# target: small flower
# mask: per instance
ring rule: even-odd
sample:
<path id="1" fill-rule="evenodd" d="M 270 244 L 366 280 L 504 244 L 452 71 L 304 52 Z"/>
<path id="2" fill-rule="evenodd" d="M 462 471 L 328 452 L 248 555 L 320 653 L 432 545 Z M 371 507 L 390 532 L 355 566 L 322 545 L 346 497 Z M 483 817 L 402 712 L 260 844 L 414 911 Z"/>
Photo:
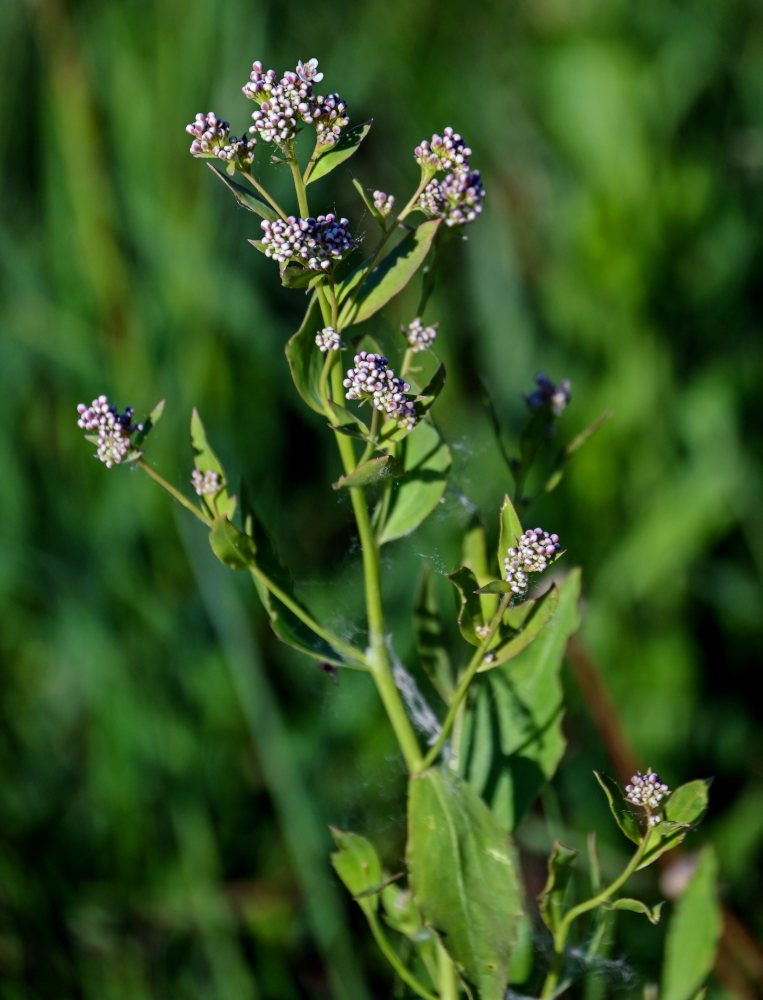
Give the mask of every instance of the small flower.
<path id="1" fill-rule="evenodd" d="M 191 154 L 197 157 L 218 157 L 231 165 L 228 171 L 232 172 L 235 166 L 245 169 L 252 165 L 257 139 L 238 138 L 230 135 L 230 126 L 228 122 L 218 118 L 212 111 L 205 115 L 201 113 L 197 114 L 194 121 L 186 126 L 186 132 L 194 137 L 190 147 Z"/>
<path id="2" fill-rule="evenodd" d="M 340 334 L 331 326 L 327 326 L 316 334 L 315 341 L 322 353 L 325 353 L 332 350 L 337 350 L 342 346 Z"/>
<path id="3" fill-rule="evenodd" d="M 198 496 L 209 495 L 215 494 L 221 490 L 223 486 L 222 480 L 219 474 L 213 470 L 208 470 L 202 473 L 198 468 L 194 468 L 191 475 L 191 482 Z"/>
<path id="4" fill-rule="evenodd" d="M 375 190 L 372 195 L 374 207 L 384 217 L 389 216 L 394 209 L 395 199 L 393 195 L 387 194 L 383 191 L 379 190 Z"/>
<path id="5" fill-rule="evenodd" d="M 89 441 L 93 439 L 97 447 L 95 456 L 109 468 L 126 460 L 137 459 L 141 453 L 132 445 L 132 434 L 143 430 L 143 424 L 132 424 L 133 407 L 127 407 L 124 413 L 119 414 L 115 406 L 109 404 L 107 395 L 101 395 L 92 401 L 89 407 L 81 403 L 76 407 L 79 414 L 78 426 L 85 431 L 95 432 L 94 436 L 88 436 Z"/>
<path id="6" fill-rule="evenodd" d="M 346 218 L 337 219 L 333 213 L 325 215 L 303 219 L 291 216 L 286 219 L 265 220 L 260 224 L 264 234 L 262 239 L 264 254 L 282 264 L 294 260 L 311 270 L 320 271 L 330 270 L 333 261 L 339 260 L 357 245 L 348 229 L 349 223 Z"/>
<path id="7" fill-rule="evenodd" d="M 647 822 L 649 826 L 654 826 L 662 822 L 662 816 L 655 811 L 663 799 L 670 794 L 670 790 L 666 784 L 661 781 L 659 775 L 649 767 L 646 773 L 639 772 L 631 777 L 630 783 L 625 787 L 625 800 L 644 809 L 647 815 Z"/>
<path id="8" fill-rule="evenodd" d="M 347 376 L 343 381 L 347 399 L 369 399 L 374 407 L 385 415 L 410 429 L 414 426 L 417 420 L 414 403 L 406 398 L 405 394 L 410 391 L 410 385 L 399 378 L 388 367 L 388 360 L 379 354 L 362 351 L 354 357 L 354 367 L 347 371 Z"/>
<path id="9" fill-rule="evenodd" d="M 441 180 L 435 177 L 427 185 L 418 202 L 419 209 L 431 217 L 441 217 L 448 228 L 474 221 L 481 212 L 485 193 L 478 170 L 460 170 L 449 174 Z"/>
<path id="10" fill-rule="evenodd" d="M 318 142 L 323 145 L 333 145 L 339 138 L 343 129 L 349 124 L 349 117 L 346 113 L 347 105 L 336 92 L 328 95 L 316 97 L 313 109 L 311 113 L 313 122 L 316 128 Z"/>
<path id="11" fill-rule="evenodd" d="M 562 553 L 557 534 L 550 534 L 541 528 L 527 529 L 517 541 L 517 546 L 509 548 L 504 561 L 506 581 L 511 585 L 511 592 L 522 596 L 527 590 L 529 574 L 542 572 Z"/>
<path id="12" fill-rule="evenodd" d="M 461 136 L 449 126 L 444 129 L 444 135 L 434 134 L 430 141 L 424 140 L 414 149 L 414 155 L 417 162 L 422 168 L 431 167 L 445 171 L 456 169 L 468 168 L 468 159 L 472 151 L 465 143 Z"/>
<path id="13" fill-rule="evenodd" d="M 569 379 L 562 380 L 558 386 L 543 373 L 539 373 L 536 377 L 537 388 L 531 393 L 525 394 L 524 399 L 531 410 L 538 410 L 548 406 L 554 416 L 559 416 L 569 403 L 571 396 L 571 383 Z"/>
<path id="14" fill-rule="evenodd" d="M 318 62 L 317 58 L 310 58 L 306 64 L 299 60 L 296 69 L 297 74 L 305 83 L 320 82 L 323 78 L 323 73 L 318 71 Z"/>
<path id="15" fill-rule="evenodd" d="M 425 327 L 423 325 L 420 317 L 416 317 L 408 326 L 407 328 L 401 327 L 404 332 L 410 346 L 414 353 L 422 351 L 430 347 L 436 338 L 438 323 Z"/>

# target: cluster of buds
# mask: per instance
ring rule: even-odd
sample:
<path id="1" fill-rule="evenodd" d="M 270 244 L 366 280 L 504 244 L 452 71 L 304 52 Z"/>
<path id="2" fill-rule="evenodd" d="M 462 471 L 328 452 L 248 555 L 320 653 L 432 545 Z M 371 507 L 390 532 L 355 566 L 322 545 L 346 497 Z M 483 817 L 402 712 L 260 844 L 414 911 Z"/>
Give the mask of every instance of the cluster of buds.
<path id="1" fill-rule="evenodd" d="M 143 424 L 132 424 L 133 407 L 127 407 L 124 413 L 119 413 L 115 406 L 109 404 L 107 396 L 101 395 L 92 401 L 89 407 L 81 403 L 76 407 L 79 414 L 78 426 L 87 432 L 93 432 L 92 436 L 87 437 L 97 445 L 95 456 L 109 468 L 126 460 L 130 460 L 140 457 L 140 452 L 132 444 L 132 434 L 143 431 Z"/>
<path id="2" fill-rule="evenodd" d="M 355 242 L 348 229 L 349 223 L 346 218 L 337 219 L 333 213 L 305 219 L 290 216 L 286 219 L 262 220 L 261 227 L 264 233 L 262 241 L 264 254 L 282 264 L 292 260 L 302 264 L 312 271 L 327 271 L 334 261 L 339 260 L 355 247 Z"/>
<path id="3" fill-rule="evenodd" d="M 479 171 L 470 167 L 469 158 L 472 152 L 461 136 L 448 126 L 442 136 L 436 134 L 429 140 L 423 140 L 414 150 L 415 159 L 426 173 L 432 176 L 419 199 L 418 208 L 431 217 L 442 218 L 448 227 L 463 225 L 474 220 L 481 212 L 485 193 Z M 436 176 L 445 173 L 444 177 Z"/>
<path id="4" fill-rule="evenodd" d="M 191 482 L 198 496 L 213 495 L 219 492 L 223 488 L 223 483 L 219 473 L 213 470 L 208 470 L 202 473 L 198 468 L 194 468 L 191 477 Z"/>
<path id="5" fill-rule="evenodd" d="M 321 330 L 316 334 L 315 341 L 321 352 L 325 353 L 332 350 L 337 350 L 342 346 L 340 334 L 331 326 L 327 326 Z"/>
<path id="6" fill-rule="evenodd" d="M 437 323 L 424 327 L 420 317 L 416 317 L 407 327 L 401 327 L 405 335 L 410 347 L 414 353 L 422 351 L 430 347 L 434 341 L 437 334 Z"/>
<path id="7" fill-rule="evenodd" d="M 252 114 L 253 124 L 249 132 L 259 134 L 263 141 L 273 142 L 285 148 L 293 142 L 301 123 L 313 124 L 316 129 L 318 142 L 323 145 L 333 145 L 349 122 L 346 104 L 338 94 L 316 95 L 313 91 L 313 83 L 320 82 L 324 75 L 318 71 L 318 59 L 310 59 L 305 63 L 299 62 L 295 71 L 288 71 L 279 79 L 273 69 L 264 71 L 261 61 L 254 62 L 249 80 L 242 89 L 245 96 L 257 102 L 260 108 Z"/>
<path id="8" fill-rule="evenodd" d="M 406 398 L 406 393 L 410 391 L 410 385 L 399 378 L 388 367 L 388 359 L 378 354 L 362 351 L 354 357 L 354 367 L 347 371 L 347 376 L 343 381 L 347 399 L 369 399 L 377 410 L 411 430 L 417 419 L 414 404 Z"/>
<path id="9" fill-rule="evenodd" d="M 632 804 L 640 807 L 646 811 L 648 826 L 654 826 L 662 821 L 662 816 L 655 811 L 663 799 L 670 794 L 670 789 L 650 767 L 646 773 L 639 772 L 631 778 L 630 782 L 625 789 L 625 799 Z"/>
<path id="10" fill-rule="evenodd" d="M 550 534 L 541 528 L 529 529 L 518 539 L 516 547 L 510 547 L 504 560 L 506 582 L 510 584 L 511 592 L 521 596 L 527 591 L 529 574 L 542 572 L 562 553 L 557 534 Z"/>
<path id="11" fill-rule="evenodd" d="M 232 172 L 237 165 L 241 169 L 248 169 L 252 164 L 257 140 L 253 137 L 249 139 L 230 136 L 230 123 L 218 118 L 212 111 L 205 115 L 201 113 L 197 114 L 194 121 L 186 126 L 186 132 L 194 137 L 190 147 L 191 154 L 201 158 L 216 157 L 228 163 L 228 172 Z"/>
<path id="12" fill-rule="evenodd" d="M 569 379 L 564 379 L 557 385 L 543 373 L 539 373 L 535 379 L 537 388 L 531 393 L 525 394 L 524 398 L 528 406 L 534 411 L 545 408 L 549 408 L 554 416 L 559 416 L 567 406 L 571 397 L 571 383 Z"/>
<path id="13" fill-rule="evenodd" d="M 392 195 L 380 190 L 374 190 L 372 195 L 374 208 L 378 211 L 381 216 L 386 217 L 390 215 L 394 209 L 395 201 L 394 195 Z"/>

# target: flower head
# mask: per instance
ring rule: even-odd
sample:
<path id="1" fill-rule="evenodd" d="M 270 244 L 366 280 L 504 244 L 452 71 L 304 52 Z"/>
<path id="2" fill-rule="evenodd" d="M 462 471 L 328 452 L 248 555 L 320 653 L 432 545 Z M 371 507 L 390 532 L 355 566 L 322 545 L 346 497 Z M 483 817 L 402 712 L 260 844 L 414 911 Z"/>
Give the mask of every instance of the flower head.
<path id="1" fill-rule="evenodd" d="M 414 155 L 417 162 L 423 168 L 432 167 L 440 171 L 445 171 L 468 168 L 468 160 L 472 152 L 461 136 L 449 126 L 444 129 L 444 135 L 434 134 L 430 140 L 424 140 L 414 149 Z"/>
<path id="2" fill-rule="evenodd" d="M 479 171 L 471 168 L 469 158 L 472 152 L 461 136 L 448 126 L 444 131 L 444 135 L 434 134 L 430 140 L 424 140 L 414 149 L 414 155 L 425 176 L 431 177 L 418 201 L 418 208 L 428 216 L 442 219 L 448 227 L 464 225 L 474 220 L 481 212 L 485 193 Z"/>
<path id="3" fill-rule="evenodd" d="M 229 163 L 229 173 L 237 166 L 241 169 L 245 169 L 252 165 L 257 140 L 253 137 L 249 139 L 245 137 L 238 138 L 230 135 L 230 124 L 216 116 L 212 111 L 205 115 L 201 113 L 196 115 L 194 121 L 186 126 L 186 132 L 194 137 L 190 147 L 191 154 L 197 157 L 216 157 Z"/>
<path id="4" fill-rule="evenodd" d="M 213 495 L 220 491 L 224 485 L 219 473 L 213 470 L 208 470 L 204 472 L 195 467 L 192 472 L 191 477 L 191 482 L 198 496 L 209 495 Z"/>
<path id="5" fill-rule="evenodd" d="M 434 341 L 437 334 L 438 323 L 424 327 L 420 317 L 416 317 L 406 328 L 402 328 L 405 334 L 407 340 L 413 352 L 420 352 L 430 347 Z"/>
<path id="6" fill-rule="evenodd" d="M 374 208 L 384 217 L 389 216 L 394 209 L 395 201 L 394 195 L 392 195 L 380 190 L 374 190 L 372 195 Z"/>
<path id="7" fill-rule="evenodd" d="M 524 399 L 531 410 L 538 410 L 548 406 L 554 416 L 559 416 L 569 403 L 571 396 L 571 383 L 569 379 L 564 379 L 557 385 L 543 373 L 539 373 L 536 377 L 536 389 L 531 393 L 525 394 Z"/>
<path id="8" fill-rule="evenodd" d="M 318 71 L 318 60 L 313 58 L 306 63 L 299 61 L 295 71 L 288 71 L 279 79 L 273 69 L 264 71 L 261 61 L 254 61 L 249 81 L 242 88 L 245 96 L 257 102 L 260 108 L 252 113 L 253 124 L 250 128 L 250 133 L 257 133 L 263 141 L 272 142 L 284 147 L 292 143 L 301 124 L 315 124 L 320 144 L 333 145 L 349 121 L 346 104 L 338 94 L 316 95 L 312 85 L 321 81 L 324 75 Z"/>
<path id="9" fill-rule="evenodd" d="M 633 776 L 625 789 L 625 800 L 644 809 L 647 815 L 649 825 L 654 826 L 661 822 L 662 816 L 655 811 L 663 799 L 670 794 L 670 790 L 666 784 L 661 781 L 659 775 L 649 767 L 646 773 L 638 772 Z"/>
<path id="10" fill-rule="evenodd" d="M 355 242 L 349 231 L 349 221 L 344 218 L 337 219 L 333 213 L 304 219 L 291 216 L 284 220 L 263 220 L 261 224 L 263 235 L 262 243 L 265 254 L 281 264 L 295 261 L 314 271 L 325 271 L 355 247 Z"/>
<path id="11" fill-rule="evenodd" d="M 558 536 L 547 532 L 540 528 L 526 530 L 517 541 L 517 546 L 509 548 L 504 561 L 506 581 L 511 585 L 511 592 L 522 596 L 527 590 L 530 574 L 544 571 L 561 553 Z"/>
<path id="12" fill-rule="evenodd" d="M 132 424 L 133 407 L 127 407 L 124 413 L 120 414 L 114 405 L 109 404 L 107 395 L 101 395 L 92 401 L 90 406 L 81 403 L 76 407 L 79 414 L 78 425 L 83 430 L 94 433 L 86 436 L 97 445 L 95 456 L 109 468 L 126 460 L 138 459 L 141 453 L 132 443 L 133 433 L 143 431 L 143 424 Z"/>
<path id="13" fill-rule="evenodd" d="M 316 334 L 315 341 L 321 352 L 325 353 L 332 350 L 337 350 L 342 346 L 340 334 L 331 326 L 327 326 Z"/>
<path id="14" fill-rule="evenodd" d="M 388 367 L 387 359 L 376 353 L 362 351 L 354 357 L 354 367 L 347 371 L 347 376 L 343 381 L 347 399 L 369 399 L 377 410 L 410 429 L 415 425 L 417 418 L 413 402 L 407 399 L 405 394 L 410 391 L 410 385 L 399 378 Z"/>

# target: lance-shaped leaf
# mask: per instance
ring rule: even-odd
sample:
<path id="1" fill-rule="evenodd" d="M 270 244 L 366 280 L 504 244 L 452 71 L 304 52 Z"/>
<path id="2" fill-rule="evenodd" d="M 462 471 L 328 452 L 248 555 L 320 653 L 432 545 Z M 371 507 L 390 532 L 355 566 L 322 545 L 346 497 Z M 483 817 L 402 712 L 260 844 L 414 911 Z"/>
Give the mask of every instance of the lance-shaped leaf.
<path id="1" fill-rule="evenodd" d="M 341 304 L 339 322 L 341 328 L 367 320 L 405 287 L 425 260 L 440 223 L 439 219 L 426 221 L 410 232 L 374 268 L 368 276 L 364 278 L 364 265 L 356 272 L 351 273 L 341 287 L 339 292 Z"/>
<path id="2" fill-rule="evenodd" d="M 215 555 L 226 565 L 235 569 L 249 569 L 255 566 L 257 553 L 256 545 L 251 538 L 240 531 L 225 517 L 216 518 L 210 531 L 210 544 Z"/>
<path id="3" fill-rule="evenodd" d="M 355 833 L 342 831 L 334 827 L 329 827 L 339 850 L 330 855 L 332 866 L 343 883 L 367 915 L 377 911 L 379 903 L 379 893 L 383 881 L 381 864 L 375 849 L 367 839 Z"/>
<path id="4" fill-rule="evenodd" d="M 360 144 L 368 133 L 372 124 L 372 120 L 357 124 L 343 131 L 338 140 L 324 152 L 316 158 L 312 168 L 305 179 L 305 183 L 309 184 L 325 176 L 356 152 Z"/>
<path id="5" fill-rule="evenodd" d="M 459 593 L 460 603 L 458 618 L 458 624 L 462 637 L 473 646 L 479 646 L 482 640 L 476 629 L 483 627 L 482 607 L 477 591 L 476 580 L 471 570 L 464 565 L 454 572 L 445 576 L 456 587 Z"/>
<path id="6" fill-rule="evenodd" d="M 554 584 L 546 593 L 536 600 L 523 602 L 528 611 L 518 626 L 510 624 L 512 614 L 517 608 L 508 609 L 497 632 L 494 645 L 489 648 L 489 654 L 478 669 L 478 673 L 493 669 L 516 656 L 532 642 L 552 618 L 558 606 L 559 600 L 559 590 Z"/>
<path id="7" fill-rule="evenodd" d="M 611 813 L 622 833 L 631 841 L 638 844 L 642 839 L 641 829 L 630 811 L 624 807 L 624 790 L 617 781 L 607 774 L 594 771 L 595 777 L 604 792 L 608 802 Z"/>
<path id="8" fill-rule="evenodd" d="M 442 391 L 444 387 L 446 379 L 446 371 L 444 365 L 440 364 L 430 380 L 427 384 L 416 396 L 416 412 L 420 419 L 431 407 Z"/>
<path id="9" fill-rule="evenodd" d="M 445 641 L 445 633 L 436 592 L 436 578 L 429 564 L 425 564 L 415 601 L 414 614 L 414 626 L 416 633 L 417 649 L 421 665 L 438 693 L 447 705 L 453 690 L 453 681 L 450 663 Z"/>
<path id="10" fill-rule="evenodd" d="M 272 221 L 278 218 L 278 213 L 261 195 L 251 188 L 237 183 L 223 171 L 218 169 L 213 163 L 207 164 L 213 172 L 231 191 L 239 204 L 245 208 L 256 213 L 265 219 Z"/>
<path id="11" fill-rule="evenodd" d="M 722 928 L 722 919 L 717 890 L 717 861 L 712 849 L 709 845 L 702 850 L 699 863 L 669 922 L 660 994 L 661 1000 L 692 1000 L 711 970 Z"/>
<path id="12" fill-rule="evenodd" d="M 462 756 L 466 776 L 509 830 L 513 830 L 557 767 L 566 745 L 561 729 L 563 702 L 560 674 L 567 639 L 579 626 L 580 570 L 573 570 L 558 586 L 559 603 L 553 616 L 532 642 L 510 661 L 484 674 L 475 698 L 466 711 Z"/>
<path id="13" fill-rule="evenodd" d="M 677 787 L 665 801 L 662 813 L 664 820 L 652 830 L 649 844 L 640 868 L 650 865 L 662 855 L 678 846 L 685 838 L 686 834 L 699 823 L 708 806 L 709 789 L 712 779 L 698 779 Z"/>
<path id="14" fill-rule="evenodd" d="M 413 429 L 400 447 L 402 463 L 406 473 L 391 484 L 392 496 L 384 524 L 380 526 L 378 540 L 380 545 L 410 533 L 423 521 L 439 502 L 444 492 L 451 463 L 450 451 L 431 421 L 421 421 Z"/>
<path id="15" fill-rule="evenodd" d="M 560 924 L 564 911 L 563 907 L 565 894 L 571 877 L 573 867 L 579 856 L 579 851 L 567 847 L 557 840 L 554 844 L 548 860 L 548 876 L 544 888 L 538 897 L 540 914 L 544 922 L 554 935 Z"/>
<path id="16" fill-rule="evenodd" d="M 218 476 L 222 485 L 220 490 L 212 495 L 205 495 L 203 499 L 205 504 L 213 515 L 229 519 L 233 517 L 237 502 L 235 497 L 229 495 L 226 485 L 226 478 L 220 462 L 208 443 L 206 433 L 200 417 L 195 407 L 192 412 L 190 433 L 195 466 L 201 473 L 212 472 Z"/>
<path id="17" fill-rule="evenodd" d="M 317 293 L 314 293 L 300 328 L 287 343 L 285 351 L 294 384 L 303 400 L 315 411 L 325 415 L 322 399 L 320 393 L 320 379 L 326 355 L 320 351 L 315 341 L 316 333 L 323 328 L 323 323 Z"/>
<path id="18" fill-rule="evenodd" d="M 282 286 L 290 288 L 307 288 L 316 277 L 315 272 L 309 269 L 293 263 L 289 263 L 281 266 L 279 270 Z"/>
<path id="19" fill-rule="evenodd" d="M 590 425 L 570 440 L 557 457 L 552 471 L 539 493 L 547 493 L 556 488 L 563 476 L 566 465 L 574 454 L 612 415 L 611 411 L 605 411 Z"/>
<path id="20" fill-rule="evenodd" d="M 371 458 L 357 466 L 351 473 L 340 476 L 338 481 L 333 485 L 333 489 L 374 486 L 379 484 L 390 478 L 402 475 L 404 470 L 401 464 L 393 455 L 383 455 Z"/>
<path id="21" fill-rule="evenodd" d="M 137 449 L 141 447 L 146 438 L 150 432 L 156 425 L 161 418 L 165 405 L 165 401 L 161 400 L 153 409 L 148 416 L 142 421 L 141 428 L 132 438 L 132 446 Z M 98 438 L 94 435 L 94 443 L 97 443 Z"/>
<path id="22" fill-rule="evenodd" d="M 488 565 L 486 532 L 484 526 L 476 513 L 471 519 L 462 540 L 462 564 L 471 569 L 481 590 L 491 579 L 493 574 Z M 482 610 L 482 621 L 490 621 L 497 610 L 498 604 L 497 596 L 483 593 L 480 597 L 480 603 Z"/>
<path id="23" fill-rule="evenodd" d="M 664 906 L 664 900 L 650 908 L 648 905 L 637 899 L 622 897 L 607 905 L 609 909 L 624 910 L 641 914 L 645 916 L 654 925 L 658 924 L 660 919 L 662 907 Z"/>
<path id="24" fill-rule="evenodd" d="M 502 1000 L 507 982 L 509 961 L 516 938 L 517 923 L 522 911 L 520 890 L 513 852 L 508 834 L 485 804 L 468 784 L 450 771 L 429 770 L 409 780 L 407 860 L 414 899 L 425 922 L 437 931 L 446 950 L 468 981 L 476 986 L 481 1000 Z"/>
<path id="25" fill-rule="evenodd" d="M 500 514 L 500 521 L 499 540 L 497 557 L 498 561 L 498 572 L 502 578 L 505 570 L 504 561 L 509 547 L 515 547 L 523 532 L 521 523 L 508 494 L 506 493 Z"/>

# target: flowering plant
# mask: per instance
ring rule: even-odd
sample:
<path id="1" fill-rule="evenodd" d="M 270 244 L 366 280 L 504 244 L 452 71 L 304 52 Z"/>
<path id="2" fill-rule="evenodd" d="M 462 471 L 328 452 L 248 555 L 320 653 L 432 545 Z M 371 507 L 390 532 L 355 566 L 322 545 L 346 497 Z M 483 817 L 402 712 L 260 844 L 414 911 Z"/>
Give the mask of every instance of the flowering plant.
<path id="1" fill-rule="evenodd" d="M 250 574 L 276 636 L 325 668 L 365 670 L 373 679 L 408 772 L 406 873 L 387 872 L 369 838 L 334 828 L 333 867 L 360 907 L 378 946 L 407 991 L 428 1000 L 471 996 L 500 1000 L 511 984 L 530 996 L 555 997 L 593 969 L 609 922 L 616 910 L 631 910 L 657 923 L 661 909 L 618 894 L 628 877 L 681 843 L 705 812 L 709 782 L 695 779 L 671 792 L 652 769 L 634 775 L 624 791 L 612 778 L 596 774 L 620 831 L 636 845 L 630 861 L 616 878 L 604 884 L 592 839 L 589 860 L 592 894 L 577 902 L 568 899 L 576 852 L 556 841 L 549 856 L 547 881 L 532 912 L 512 835 L 556 769 L 563 754 L 561 668 L 566 640 L 577 628 L 580 572 L 555 567 L 564 552 L 557 534 L 521 523 L 534 499 L 557 486 L 567 462 L 601 422 L 582 431 L 557 453 L 534 496 L 526 490 L 529 475 L 552 448 L 557 419 L 570 401 L 570 385 L 539 375 L 535 389 L 525 396 L 530 415 L 518 438 L 518 456 L 506 458 L 514 488 L 501 499 L 499 514 L 485 523 L 475 515 L 463 538 L 461 564 L 447 575 L 455 595 L 457 642 L 451 642 L 431 568 L 425 565 L 413 613 L 419 663 L 404 666 L 386 626 L 380 550 L 413 532 L 435 509 L 446 488 L 452 457 L 431 412 L 445 385 L 445 371 L 435 352 L 440 323 L 424 323 L 438 251 L 480 216 L 486 192 L 466 141 L 450 127 L 420 142 L 412 155 L 420 170 L 417 186 L 400 210 L 394 195 L 352 182 L 379 235 L 363 260 L 355 261 L 363 242 L 346 218 L 310 212 L 309 188 L 351 158 L 368 134 L 371 122 L 351 126 L 347 104 L 337 93 L 317 94 L 318 62 L 313 58 L 280 76 L 256 61 L 242 93 L 256 104 L 247 138 L 232 137 L 228 121 L 202 112 L 187 127 L 193 156 L 206 159 L 240 204 L 260 217 L 260 236 L 250 243 L 278 266 L 281 283 L 310 295 L 304 319 L 285 347 L 297 394 L 328 423 L 343 468 L 333 487 L 349 496 L 360 545 L 367 616 L 365 641 L 354 644 L 315 616 L 303 600 L 250 500 L 234 493 L 195 410 L 191 422 L 193 500 L 162 477 L 142 456 L 143 442 L 162 414 L 162 403 L 140 424 L 129 407 L 121 415 L 104 394 L 78 407 L 79 421 L 106 467 L 133 461 L 207 526 L 212 549 L 222 563 Z M 692 908 L 677 911 L 662 982 L 667 998 L 693 996 L 707 973 L 715 939 L 712 855 L 701 860 L 691 884 Z M 419 275 L 423 276 L 418 308 L 387 357 L 372 321 L 383 308 Z M 258 147 L 267 146 L 273 166 L 291 171 L 298 214 L 288 214 L 259 179 Z M 681 966 L 683 941 L 695 934 L 698 920 L 712 932 L 690 975 Z M 314 146 L 301 163 L 296 140 L 303 129 L 315 130 Z M 586 914 L 593 914 L 579 944 L 569 945 L 574 924 Z"/>

